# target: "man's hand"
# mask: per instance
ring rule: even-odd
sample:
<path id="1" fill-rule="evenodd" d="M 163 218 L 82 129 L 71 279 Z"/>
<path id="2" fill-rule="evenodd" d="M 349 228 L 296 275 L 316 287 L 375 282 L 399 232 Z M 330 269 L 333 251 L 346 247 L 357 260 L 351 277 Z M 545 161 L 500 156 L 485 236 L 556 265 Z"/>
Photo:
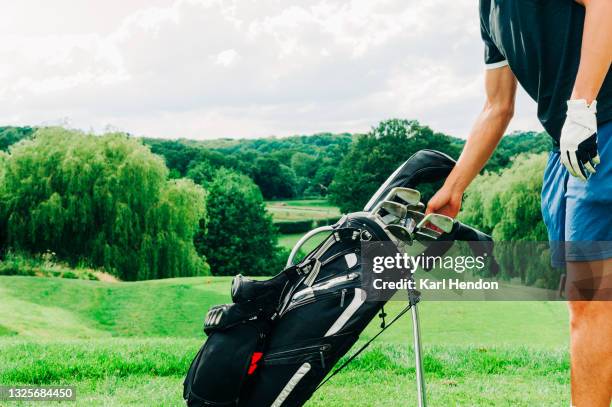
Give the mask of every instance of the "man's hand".
<path id="1" fill-rule="evenodd" d="M 572 175 L 586 181 L 590 173 L 595 173 L 595 167 L 600 161 L 596 141 L 597 131 L 596 108 L 596 101 L 593 101 L 589 107 L 584 99 L 578 100 L 569 100 L 566 120 L 561 132 L 560 145 L 561 161 Z"/>
<path id="2" fill-rule="evenodd" d="M 460 211 L 462 200 L 462 191 L 455 191 L 450 187 L 443 186 L 430 200 L 427 207 L 426 214 L 431 213 L 438 213 L 455 218 Z"/>

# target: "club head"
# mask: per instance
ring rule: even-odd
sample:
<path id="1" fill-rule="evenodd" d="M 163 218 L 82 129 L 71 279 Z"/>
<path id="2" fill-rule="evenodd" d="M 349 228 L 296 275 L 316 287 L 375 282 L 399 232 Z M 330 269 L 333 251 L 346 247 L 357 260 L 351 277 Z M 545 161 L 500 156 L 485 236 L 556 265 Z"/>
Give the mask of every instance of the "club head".
<path id="1" fill-rule="evenodd" d="M 371 213 L 378 213 L 382 206 L 384 202 L 390 201 L 393 202 L 396 200 L 400 201 L 407 206 L 419 205 L 420 201 L 420 191 L 409 188 L 399 187 L 395 187 L 390 190 L 382 201 L 379 202 L 371 211 Z"/>
<path id="2" fill-rule="evenodd" d="M 392 215 L 400 220 L 406 216 L 407 210 L 406 206 L 396 202 L 392 201 L 383 201 L 381 205 L 381 209 L 384 209 L 388 214 Z"/>
<path id="3" fill-rule="evenodd" d="M 428 229 L 424 227 L 429 223 L 430 223 L 441 230 L 446 233 L 451 233 L 454 223 L 454 219 L 448 216 L 434 213 L 430 213 L 423 218 L 417 225 L 417 229 Z"/>
<path id="4" fill-rule="evenodd" d="M 418 224 L 425 216 L 423 212 L 414 210 L 410 208 L 408 208 L 407 212 L 406 217 L 412 219 Z"/>
<path id="5" fill-rule="evenodd" d="M 426 208 L 424 204 L 421 202 L 416 203 L 418 204 L 411 205 L 407 205 L 408 209 L 411 210 L 419 212 L 424 212 Z"/>
<path id="6" fill-rule="evenodd" d="M 407 216 L 407 217 L 403 219 L 400 223 L 400 225 L 408 229 L 409 233 L 413 234 L 416 229 L 417 221 L 411 217 Z"/>
<path id="7" fill-rule="evenodd" d="M 404 226 L 395 224 L 391 224 L 386 227 L 386 230 L 392 235 L 401 241 L 412 245 L 413 239 L 412 234 L 408 228 Z"/>
<path id="8" fill-rule="evenodd" d="M 420 202 L 421 195 L 419 191 L 414 189 L 402 187 L 394 187 L 390 192 L 391 198 L 396 197 L 403 201 L 408 205 L 418 205 Z"/>

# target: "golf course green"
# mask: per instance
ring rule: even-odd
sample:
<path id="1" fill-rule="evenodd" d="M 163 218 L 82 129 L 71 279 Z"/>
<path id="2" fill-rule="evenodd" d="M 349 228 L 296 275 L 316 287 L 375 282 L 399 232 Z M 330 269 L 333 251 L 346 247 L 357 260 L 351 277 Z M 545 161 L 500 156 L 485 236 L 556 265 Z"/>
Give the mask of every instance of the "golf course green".
<path id="1" fill-rule="evenodd" d="M 210 305 L 229 301 L 229 277 L 184 278 L 137 282 L 107 282 L 35 277 L 3 276 L 0 280 L 0 384 L 64 384 L 77 386 L 77 405 L 98 406 L 182 406 L 182 381 L 188 365 L 205 338 L 202 329 L 203 316 Z M 430 405 L 551 406 L 569 404 L 569 375 L 567 309 L 563 302 L 424 302 L 421 307 L 422 330 L 425 352 L 424 360 Z M 410 321 L 405 317 L 384 334 L 342 373 L 334 378 L 313 396 L 308 406 L 393 406 L 414 404 L 416 397 Z M 362 336 L 363 341 L 378 331 L 379 321 L 375 319 Z M 391 317 L 405 305 L 395 301 L 386 307 Z"/>

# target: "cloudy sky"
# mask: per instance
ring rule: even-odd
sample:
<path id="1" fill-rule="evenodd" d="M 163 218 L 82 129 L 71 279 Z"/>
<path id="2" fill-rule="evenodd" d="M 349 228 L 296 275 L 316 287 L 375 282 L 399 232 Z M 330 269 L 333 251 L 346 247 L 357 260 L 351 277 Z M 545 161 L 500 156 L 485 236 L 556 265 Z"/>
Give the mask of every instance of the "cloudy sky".
<path id="1" fill-rule="evenodd" d="M 90 0 L 16 1 L 0 0 L 0 125 L 28 125 L 62 124 L 93 131 L 117 129 L 140 135 L 171 138 L 257 137 L 275 135 L 308 134 L 318 132 L 365 131 L 381 120 L 392 117 L 414 118 L 448 134 L 465 137 L 483 102 L 483 66 L 476 0 L 333 0 L 307 1 L 285 0 L 109 0 L 102 2 Z M 540 129 L 535 116 L 535 104 L 521 92 L 512 129 Z"/>

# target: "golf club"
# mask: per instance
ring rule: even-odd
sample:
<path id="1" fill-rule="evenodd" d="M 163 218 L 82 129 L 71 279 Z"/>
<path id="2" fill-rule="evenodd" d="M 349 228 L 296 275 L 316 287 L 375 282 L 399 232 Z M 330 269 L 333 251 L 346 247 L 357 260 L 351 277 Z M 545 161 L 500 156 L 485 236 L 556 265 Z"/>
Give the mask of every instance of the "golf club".
<path id="1" fill-rule="evenodd" d="M 383 201 L 381 205 L 381 209 L 384 209 L 387 213 L 392 215 L 400 219 L 405 218 L 407 213 L 407 209 L 405 205 L 392 201 Z"/>
<path id="2" fill-rule="evenodd" d="M 454 219 L 448 216 L 434 213 L 430 213 L 423 218 L 417 225 L 417 229 L 420 231 L 430 229 L 428 230 L 433 230 L 430 228 L 426 228 L 426 225 L 429 223 L 433 225 L 441 230 L 445 233 L 451 233 L 454 223 Z"/>
<path id="3" fill-rule="evenodd" d="M 384 202 L 388 201 L 392 201 L 397 198 L 402 201 L 407 205 L 418 205 L 420 202 L 420 192 L 414 189 L 401 187 L 396 187 L 391 189 L 384 199 L 372 209 L 371 213 L 377 213 L 380 208 Z"/>

